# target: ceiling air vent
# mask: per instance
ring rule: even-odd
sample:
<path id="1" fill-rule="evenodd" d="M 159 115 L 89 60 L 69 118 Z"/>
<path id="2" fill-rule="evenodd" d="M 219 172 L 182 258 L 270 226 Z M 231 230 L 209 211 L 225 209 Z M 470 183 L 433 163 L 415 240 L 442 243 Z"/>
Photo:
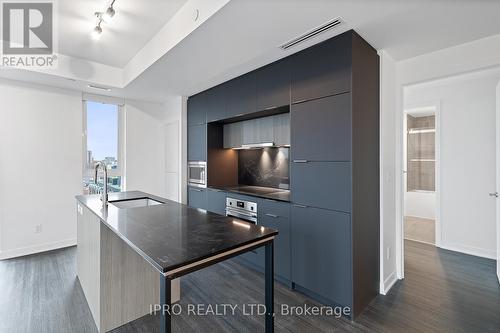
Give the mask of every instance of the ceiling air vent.
<path id="1" fill-rule="evenodd" d="M 331 29 L 341 24 L 342 22 L 341 18 L 336 18 L 323 24 L 295 38 L 294 38 L 287 42 L 279 46 L 281 49 L 286 50 L 296 45 L 314 37 Z"/>
<path id="2" fill-rule="evenodd" d="M 111 88 L 108 88 L 94 85 L 90 84 L 88 85 L 87 86 L 87 87 L 93 89 L 103 91 L 107 91 L 107 92 L 111 91 Z"/>

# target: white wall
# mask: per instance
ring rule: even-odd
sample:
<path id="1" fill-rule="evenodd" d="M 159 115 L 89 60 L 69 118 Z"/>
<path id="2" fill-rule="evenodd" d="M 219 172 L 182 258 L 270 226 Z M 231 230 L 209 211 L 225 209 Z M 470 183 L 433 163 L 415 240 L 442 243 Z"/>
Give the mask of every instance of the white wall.
<path id="1" fill-rule="evenodd" d="M 164 129 L 161 118 L 164 110 L 160 104 L 147 103 L 127 100 L 124 107 L 125 113 L 125 140 L 124 144 L 125 148 L 125 181 L 127 191 L 134 190 L 138 190 L 164 197 L 165 195 L 165 177 L 164 173 L 165 153 Z"/>
<path id="2" fill-rule="evenodd" d="M 186 203 L 187 199 L 186 186 L 186 171 L 187 167 L 186 162 L 186 107 L 186 99 L 180 96 L 168 100 L 164 105 L 165 111 L 164 129 L 165 153 L 165 167 L 164 172 L 165 176 L 166 198 L 174 201 Z"/>
<path id="3" fill-rule="evenodd" d="M 490 258 L 496 258 L 496 234 L 495 201 L 488 197 L 488 192 L 494 191 L 495 177 L 495 138 L 496 86 L 500 79 L 500 70 L 490 70 L 484 72 L 464 75 L 457 77 L 409 87 L 405 89 L 404 101 L 410 105 L 440 100 L 440 142 L 441 152 L 440 166 L 441 194 L 440 210 L 441 224 L 441 247 Z"/>
<path id="4" fill-rule="evenodd" d="M 395 187 L 395 181 L 396 135 L 394 130 L 396 126 L 395 119 L 396 109 L 396 87 L 397 83 L 396 70 L 396 64 L 392 58 L 384 51 L 380 51 L 380 71 L 381 80 L 380 85 L 381 89 L 380 122 L 380 136 L 381 190 L 381 223 L 380 258 L 381 262 L 380 273 L 380 292 L 384 295 L 397 280 L 396 259 L 395 252 L 397 247 L 396 238 L 396 210 Z"/>
<path id="5" fill-rule="evenodd" d="M 186 99 L 178 95 L 163 104 L 149 103 L 138 101 L 127 100 L 125 106 L 125 170 L 126 190 L 139 190 L 180 202 L 186 202 L 186 114 Z"/>
<path id="6" fill-rule="evenodd" d="M 383 262 L 381 266 L 381 272 L 391 272 L 393 268 L 397 269 L 399 279 L 404 277 L 403 237 L 402 228 L 403 187 L 401 173 L 403 169 L 401 156 L 402 152 L 403 96 L 403 90 L 404 86 L 426 81 L 489 68 L 500 65 L 500 34 L 460 45 L 444 49 L 406 60 L 397 62 L 396 67 L 396 86 L 393 91 L 395 96 L 383 94 L 384 89 L 391 89 L 389 84 L 383 84 L 381 88 L 382 92 L 381 99 L 388 99 L 387 103 L 396 103 L 396 124 L 395 128 L 396 136 L 396 156 L 394 168 L 395 172 L 395 189 L 396 221 L 395 225 L 389 225 L 386 220 L 381 221 L 384 229 L 391 229 L 387 233 L 395 233 L 396 241 L 396 268 L 389 262 Z M 384 193 L 381 200 L 385 203 L 389 199 Z M 388 243 L 383 238 L 380 242 Z"/>
<path id="7" fill-rule="evenodd" d="M 404 213 L 405 216 L 409 216 L 422 218 L 429 219 L 436 219 L 436 196 L 435 192 L 405 192 Z"/>
<path id="8" fill-rule="evenodd" d="M 72 245 L 76 244 L 76 227 L 75 196 L 82 192 L 82 93 L 73 91 L 28 84 L 7 80 L 0 80 L 0 100 L 2 105 L 0 114 L 0 259 L 14 257 Z M 166 196 L 165 167 L 165 129 L 164 124 L 167 111 L 164 105 L 128 100 L 124 107 L 125 116 L 124 151 L 125 168 L 124 172 L 127 190 L 140 190 L 161 196 Z M 34 233 L 37 225 L 42 225 L 41 233 Z"/>
<path id="9" fill-rule="evenodd" d="M 0 200 L 1 249 L 0 259 L 76 244 L 76 228 L 75 195 L 81 193 L 82 179 L 82 102 L 81 93 L 6 80 L 0 80 Z M 42 225 L 41 233 L 35 233 L 35 225 Z"/>

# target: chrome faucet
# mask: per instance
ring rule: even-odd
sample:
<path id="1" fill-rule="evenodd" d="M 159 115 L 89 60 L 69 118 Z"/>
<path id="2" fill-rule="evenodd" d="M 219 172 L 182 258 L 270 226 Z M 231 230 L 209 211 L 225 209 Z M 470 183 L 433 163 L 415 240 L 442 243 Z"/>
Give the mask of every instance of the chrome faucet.
<path id="1" fill-rule="evenodd" d="M 94 181 L 97 186 L 98 180 L 98 175 L 99 169 L 102 169 L 104 173 L 104 181 L 102 193 L 101 198 L 103 208 L 106 208 L 108 203 L 108 199 L 107 178 L 107 165 L 102 162 L 98 162 L 95 166 L 95 170 Z"/>

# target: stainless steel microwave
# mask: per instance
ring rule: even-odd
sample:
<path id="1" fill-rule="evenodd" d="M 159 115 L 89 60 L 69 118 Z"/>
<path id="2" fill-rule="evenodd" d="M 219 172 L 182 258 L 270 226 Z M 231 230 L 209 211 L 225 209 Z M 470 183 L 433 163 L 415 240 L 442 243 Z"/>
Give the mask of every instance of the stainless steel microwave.
<path id="1" fill-rule="evenodd" d="M 201 187 L 206 187 L 207 185 L 206 161 L 191 161 L 189 162 L 188 163 L 188 185 L 192 186 Z"/>

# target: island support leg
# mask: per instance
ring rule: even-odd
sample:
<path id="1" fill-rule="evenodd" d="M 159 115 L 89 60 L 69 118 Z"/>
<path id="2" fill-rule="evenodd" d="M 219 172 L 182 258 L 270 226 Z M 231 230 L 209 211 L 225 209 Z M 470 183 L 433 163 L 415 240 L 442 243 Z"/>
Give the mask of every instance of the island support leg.
<path id="1" fill-rule="evenodd" d="M 172 333 L 171 324 L 171 279 L 167 277 L 160 273 L 160 308 L 161 306 L 160 315 L 160 333 Z"/>
<path id="2" fill-rule="evenodd" d="M 266 308 L 265 327 L 265 332 L 270 333 L 274 332 L 274 240 L 265 245 L 265 304 Z"/>

